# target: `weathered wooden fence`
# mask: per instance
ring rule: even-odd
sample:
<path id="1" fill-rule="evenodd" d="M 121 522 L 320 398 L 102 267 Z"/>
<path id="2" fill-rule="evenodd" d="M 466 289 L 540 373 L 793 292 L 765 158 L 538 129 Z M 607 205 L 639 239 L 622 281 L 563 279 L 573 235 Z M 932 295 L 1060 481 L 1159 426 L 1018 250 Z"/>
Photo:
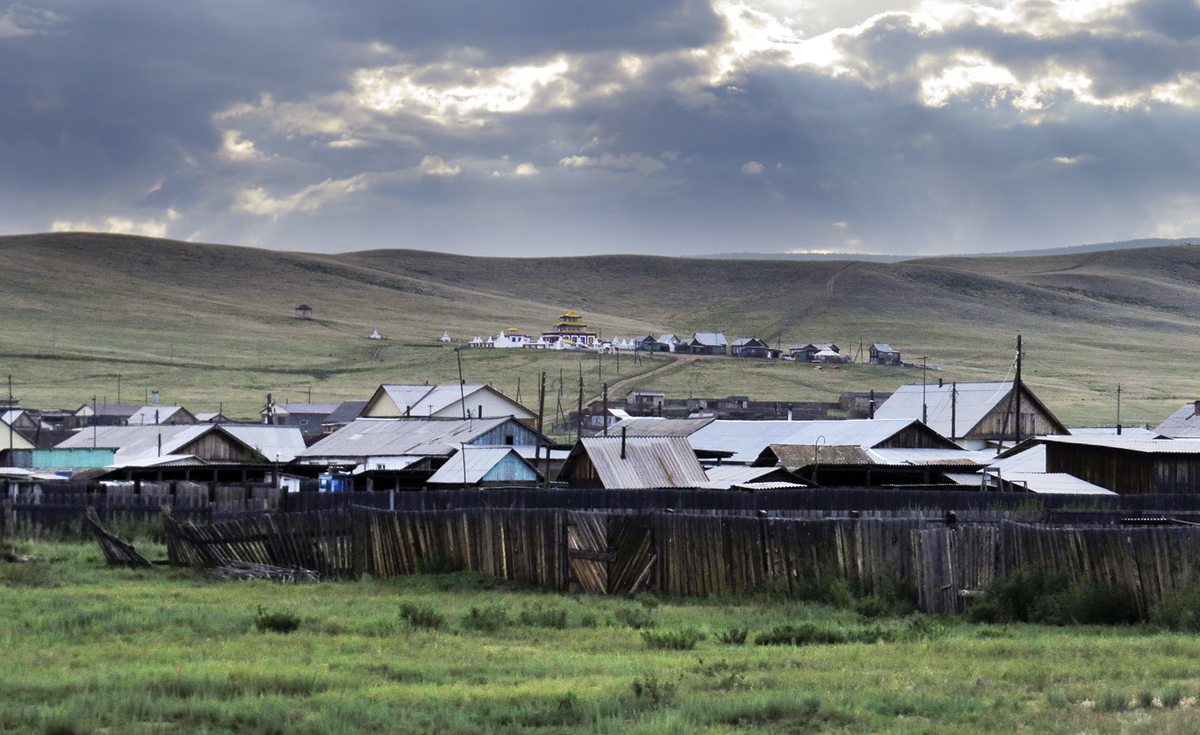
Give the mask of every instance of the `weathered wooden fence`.
<path id="1" fill-rule="evenodd" d="M 215 567 L 233 561 L 310 569 L 331 578 L 390 577 L 433 570 L 464 569 L 553 589 L 612 594 L 644 589 L 680 596 L 728 595 L 765 587 L 797 593 L 828 580 L 844 580 L 865 595 L 881 591 L 892 579 L 913 586 L 921 610 L 937 613 L 960 612 L 991 580 L 1018 567 L 1039 566 L 1062 571 L 1073 579 L 1096 579 L 1128 591 L 1143 616 L 1161 598 L 1189 581 L 1200 580 L 1200 528 L 1183 526 L 1042 526 L 1001 519 L 986 523 L 946 523 L 944 518 L 923 517 L 794 519 L 775 517 L 656 513 L 606 513 L 557 510 L 464 509 L 448 511 L 392 511 L 359 507 L 306 513 L 280 514 L 202 525 L 167 517 L 168 549 L 173 563 Z"/>

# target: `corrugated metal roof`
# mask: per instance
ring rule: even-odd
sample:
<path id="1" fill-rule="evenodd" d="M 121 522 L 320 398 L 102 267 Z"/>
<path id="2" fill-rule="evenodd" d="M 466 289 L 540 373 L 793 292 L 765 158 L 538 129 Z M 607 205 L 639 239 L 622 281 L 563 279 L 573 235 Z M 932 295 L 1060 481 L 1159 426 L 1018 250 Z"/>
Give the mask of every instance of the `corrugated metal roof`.
<path id="1" fill-rule="evenodd" d="M 257 424 L 221 424 L 222 428 L 247 445 L 253 448 L 270 461 L 290 462 L 306 449 L 302 431 L 297 427 L 278 426 Z"/>
<path id="2" fill-rule="evenodd" d="M 509 416 L 484 419 L 358 419 L 319 441 L 298 455 L 301 459 L 347 458 L 410 455 L 433 456 L 448 456 L 465 443 L 513 419 Z"/>
<path id="3" fill-rule="evenodd" d="M 619 436 L 622 430 L 626 430 L 628 436 L 679 436 L 688 437 L 713 422 L 715 418 L 683 419 L 668 419 L 648 417 L 635 417 L 617 422 L 609 427 L 609 434 Z"/>
<path id="4" fill-rule="evenodd" d="M 466 446 L 448 460 L 428 480 L 428 484 L 470 485 L 477 484 L 498 464 L 510 455 L 516 455 L 515 459 L 527 467 L 535 479 L 539 474 L 514 451 L 513 447 L 505 446 Z"/>
<path id="5" fill-rule="evenodd" d="M 1159 433 L 1142 427 L 1122 427 L 1122 432 L 1118 436 L 1116 427 L 1069 427 L 1070 436 L 1081 437 L 1093 437 L 1102 436 L 1115 437 L 1119 436 L 1129 438 L 1152 439 L 1163 436 Z"/>
<path id="6" fill-rule="evenodd" d="M 994 453 L 989 451 L 976 451 L 949 449 L 904 448 L 879 448 L 869 450 L 869 454 L 880 464 L 899 465 L 903 464 L 918 465 L 934 464 L 939 465 L 985 466 L 994 459 Z"/>
<path id="7" fill-rule="evenodd" d="M 1200 414 L 1197 414 L 1195 402 L 1188 402 L 1170 416 L 1155 428 L 1154 432 L 1158 435 L 1170 437 L 1200 437 Z"/>
<path id="8" fill-rule="evenodd" d="M 957 400 L 952 397 L 953 384 L 947 383 L 940 387 L 935 384 L 923 386 L 919 384 L 902 386 L 875 411 L 876 419 L 921 419 L 923 402 L 927 410 L 927 425 L 945 436 L 949 436 L 951 431 L 952 407 L 955 414 L 956 433 L 961 437 L 965 435 L 1010 394 L 1013 386 L 1011 382 L 957 383 Z"/>
<path id="9" fill-rule="evenodd" d="M 211 424 L 186 424 L 182 425 L 115 426 L 88 427 L 77 432 L 69 438 L 58 444 L 55 448 L 69 449 L 97 447 L 115 449 L 114 465 L 123 465 L 143 458 L 159 456 L 159 440 L 161 436 L 161 455 L 175 454 L 177 450 L 210 431 L 217 431 L 219 426 Z"/>
<path id="10" fill-rule="evenodd" d="M 885 343 L 873 343 L 872 348 L 879 352 L 897 352 L 889 344 Z"/>
<path id="11" fill-rule="evenodd" d="M 715 332 L 695 332 L 692 340 L 706 346 L 727 346 L 728 343 L 724 334 Z"/>
<path id="12" fill-rule="evenodd" d="M 1011 483 L 1021 484 L 1026 486 L 1030 492 L 1041 494 L 1115 495 L 1116 493 L 1073 476 L 1065 473 L 1049 473 L 1017 472 L 1000 475 L 1002 479 Z"/>
<path id="13" fill-rule="evenodd" d="M 622 437 L 584 437 L 580 441 L 604 487 L 610 489 L 689 488 L 705 487 L 708 478 L 687 441 L 682 437 L 636 436 L 625 440 L 625 458 L 621 457 Z"/>
<path id="14" fill-rule="evenodd" d="M 1052 436 L 1039 438 L 1045 444 L 1064 444 L 1110 448 L 1142 453 L 1200 454 L 1200 438 L 1196 439 L 1183 438 L 1179 439 L 1150 439 L 1115 437 L 1085 437 Z"/>
<path id="15" fill-rule="evenodd" d="M 781 467 L 750 467 L 742 465 L 719 465 L 705 469 L 709 482 L 707 487 L 714 489 L 727 489 L 736 485 L 743 485 L 749 483 L 754 483 L 764 476 L 781 471 Z M 798 485 L 801 483 L 792 483 L 784 482 L 783 485 Z"/>
<path id="16" fill-rule="evenodd" d="M 276 413 L 300 414 L 308 414 L 327 415 L 331 413 L 337 408 L 339 404 L 296 403 L 290 403 L 284 402 L 274 404 L 274 409 Z"/>
<path id="17" fill-rule="evenodd" d="M 756 460 L 763 450 L 772 444 L 807 445 L 872 447 L 885 441 L 916 422 L 910 419 L 878 419 L 846 420 L 793 421 L 714 420 L 688 437 L 696 451 L 728 451 L 734 453 L 729 462 L 748 464 Z"/>
<path id="18" fill-rule="evenodd" d="M 324 419 L 323 423 L 348 423 L 358 418 L 369 401 L 346 401 L 342 403 Z"/>
<path id="19" fill-rule="evenodd" d="M 180 406 L 149 405 L 139 408 L 136 412 L 129 416 L 127 423 L 130 425 L 153 425 L 165 422 L 178 413 L 185 410 Z"/>
<path id="20" fill-rule="evenodd" d="M 778 465 L 790 470 L 794 470 L 816 464 L 835 465 L 874 464 L 868 450 L 856 445 L 797 445 L 773 444 L 769 447 L 778 459 Z"/>
<path id="21" fill-rule="evenodd" d="M 989 462 L 989 467 L 999 469 L 1003 477 L 1011 472 L 1042 473 L 1046 472 L 1046 448 L 1044 444 L 1037 443 L 1030 446 L 1024 450 L 1006 457 L 998 457 Z"/>

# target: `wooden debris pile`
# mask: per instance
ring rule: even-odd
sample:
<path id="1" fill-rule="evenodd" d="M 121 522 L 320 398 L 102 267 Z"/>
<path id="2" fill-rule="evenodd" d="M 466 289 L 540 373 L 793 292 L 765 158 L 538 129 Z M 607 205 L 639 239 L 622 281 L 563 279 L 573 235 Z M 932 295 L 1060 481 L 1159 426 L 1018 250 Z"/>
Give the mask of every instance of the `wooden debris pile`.
<path id="1" fill-rule="evenodd" d="M 262 579 L 280 583 L 312 582 L 321 580 L 321 576 L 317 571 L 293 567 L 283 567 L 233 560 L 229 560 L 225 564 L 211 568 L 211 574 L 218 578 L 243 580 Z"/>

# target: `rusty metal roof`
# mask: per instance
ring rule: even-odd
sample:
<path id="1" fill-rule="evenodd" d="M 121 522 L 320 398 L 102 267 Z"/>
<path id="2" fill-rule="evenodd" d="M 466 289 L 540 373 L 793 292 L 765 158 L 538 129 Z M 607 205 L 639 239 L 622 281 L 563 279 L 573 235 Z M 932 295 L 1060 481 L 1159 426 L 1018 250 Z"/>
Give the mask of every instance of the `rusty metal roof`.
<path id="1" fill-rule="evenodd" d="M 623 440 L 620 436 L 584 437 L 579 442 L 591 461 L 603 486 L 608 489 L 693 488 L 704 487 L 708 482 L 708 478 L 685 437 L 629 436 Z M 625 447 L 625 458 L 621 457 L 623 442 Z"/>

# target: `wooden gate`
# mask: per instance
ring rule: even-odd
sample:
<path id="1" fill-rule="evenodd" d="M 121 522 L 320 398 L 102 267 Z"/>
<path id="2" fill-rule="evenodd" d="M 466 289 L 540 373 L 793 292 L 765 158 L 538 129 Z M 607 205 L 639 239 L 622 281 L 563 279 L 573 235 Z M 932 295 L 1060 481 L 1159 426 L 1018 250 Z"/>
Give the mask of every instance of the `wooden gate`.
<path id="1" fill-rule="evenodd" d="M 947 614 L 961 612 L 965 609 L 967 601 L 990 583 L 994 577 L 998 543 L 1000 538 L 999 530 L 993 526 L 962 526 L 964 527 L 914 530 L 915 572 L 919 608 L 926 612 Z"/>
<path id="2" fill-rule="evenodd" d="M 643 589 L 651 584 L 657 558 L 654 548 L 653 515 L 622 515 L 569 511 L 566 522 L 566 558 L 568 563 L 567 588 L 594 594 L 621 594 Z"/>

